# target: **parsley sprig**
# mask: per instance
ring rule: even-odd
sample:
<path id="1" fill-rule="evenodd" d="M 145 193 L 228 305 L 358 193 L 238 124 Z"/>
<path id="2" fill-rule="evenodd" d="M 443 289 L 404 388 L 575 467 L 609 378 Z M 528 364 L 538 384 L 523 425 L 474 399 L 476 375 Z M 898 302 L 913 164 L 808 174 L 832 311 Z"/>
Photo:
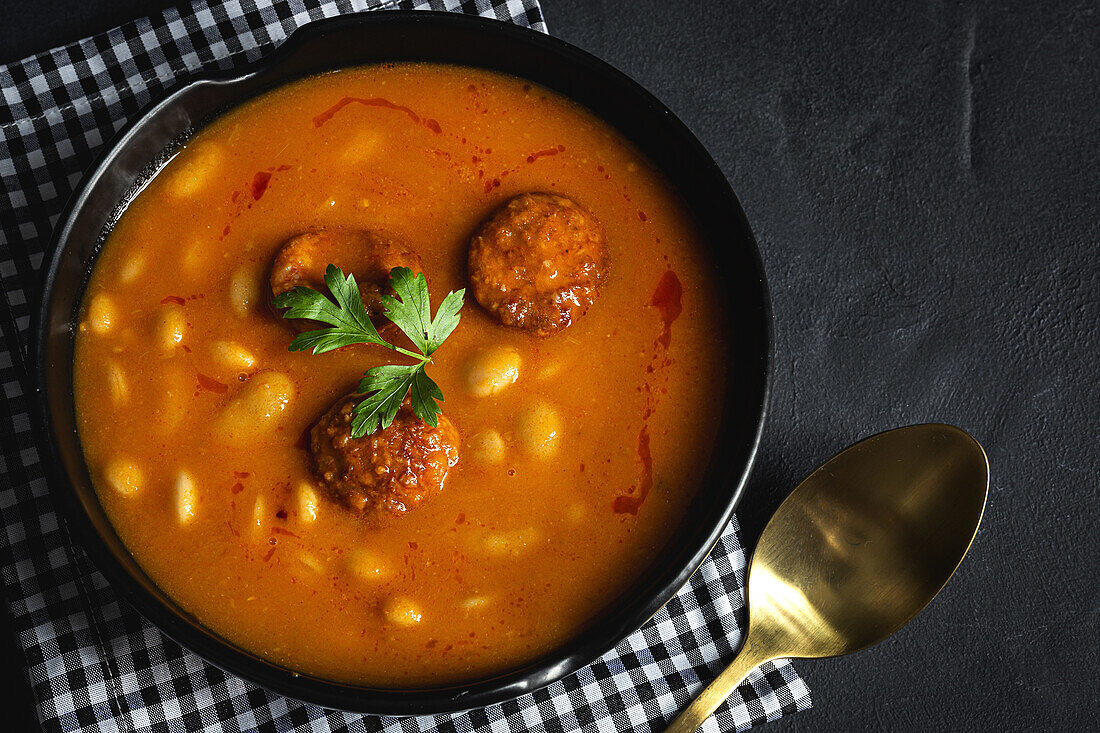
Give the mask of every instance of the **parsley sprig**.
<path id="1" fill-rule="evenodd" d="M 432 362 L 432 355 L 459 324 L 465 291 L 449 292 L 432 318 L 427 284 L 423 273 L 415 274 L 407 267 L 394 268 L 390 274 L 390 285 L 396 296 L 382 295 L 383 314 L 405 334 L 419 352 L 411 351 L 391 344 L 381 337 L 364 307 L 353 274 L 345 275 L 339 267 L 329 263 L 324 279 L 333 299 L 316 290 L 301 286 L 275 296 L 274 305 L 287 319 L 307 319 L 324 323 L 330 327 L 304 332 L 295 337 L 288 348 L 292 351 L 311 351 L 318 354 L 359 343 L 378 345 L 416 360 L 412 365 L 391 364 L 370 368 L 359 383 L 357 393 L 366 396 L 353 407 L 352 438 L 359 438 L 390 426 L 407 394 L 417 417 L 432 427 L 438 424 L 437 415 L 443 413 L 438 403 L 444 401 L 440 387 L 426 374 L 426 365 Z"/>

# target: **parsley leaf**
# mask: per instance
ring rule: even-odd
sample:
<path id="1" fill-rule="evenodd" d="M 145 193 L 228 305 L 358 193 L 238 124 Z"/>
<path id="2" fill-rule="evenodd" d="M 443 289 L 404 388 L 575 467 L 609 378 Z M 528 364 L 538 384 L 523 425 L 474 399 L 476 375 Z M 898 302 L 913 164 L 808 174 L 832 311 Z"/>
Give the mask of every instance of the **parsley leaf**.
<path id="1" fill-rule="evenodd" d="M 410 365 L 392 364 L 370 368 L 358 384 L 357 393 L 366 396 L 353 407 L 352 437 L 357 439 L 391 425 L 407 395 L 415 415 L 428 425 L 436 428 L 444 399 L 441 389 L 425 372 L 432 355 L 459 324 L 465 291 L 450 292 L 444 299 L 433 320 L 426 280 L 422 273 L 414 275 L 409 268 L 400 267 L 392 269 L 390 284 L 396 296 L 382 295 L 383 314 L 407 335 L 419 352 L 413 352 L 386 342 L 379 334 L 363 306 L 353 274 L 345 275 L 337 266 L 329 264 L 324 280 L 336 302 L 319 292 L 306 287 L 298 287 L 274 298 L 275 307 L 282 310 L 284 318 L 304 318 L 325 323 L 330 327 L 300 333 L 290 344 L 290 351 L 312 350 L 316 354 L 359 343 L 379 345 L 418 361 Z"/>
<path id="2" fill-rule="evenodd" d="M 357 389 L 357 393 L 368 395 L 353 407 L 352 438 L 359 438 L 371 433 L 378 429 L 381 422 L 381 429 L 388 428 L 393 421 L 406 395 L 410 390 L 416 373 L 423 369 L 423 363 L 416 365 L 386 365 L 372 368 L 366 372 Z"/>
<path id="3" fill-rule="evenodd" d="M 424 422 L 433 427 L 437 427 L 437 415 L 443 413 L 437 402 L 444 401 L 443 395 L 439 387 L 427 374 L 422 365 L 414 374 L 411 387 L 411 401 L 415 414 Z"/>
<path id="4" fill-rule="evenodd" d="M 276 309 L 284 310 L 283 317 L 290 319 L 307 319 L 329 324 L 331 328 L 302 332 L 291 342 L 289 350 L 294 351 L 312 350 L 314 354 L 319 354 L 356 343 L 377 344 L 393 348 L 378 333 L 363 305 L 353 274 L 344 275 L 341 269 L 331 264 L 326 269 L 325 282 L 335 299 L 335 303 L 318 291 L 302 286 L 280 294 L 272 301 Z"/>
<path id="5" fill-rule="evenodd" d="M 442 302 L 431 325 L 430 336 L 431 345 L 429 355 L 453 332 L 458 325 L 460 320 L 459 312 L 464 303 L 464 289 L 449 293 Z"/>
<path id="6" fill-rule="evenodd" d="M 464 289 L 447 294 L 433 321 L 427 284 L 423 272 L 414 276 L 410 268 L 398 267 L 391 270 L 391 285 L 397 297 L 382 295 L 382 304 L 386 316 L 402 330 L 426 357 L 430 357 L 459 323 L 458 312 L 463 305 Z"/>
<path id="7" fill-rule="evenodd" d="M 410 268 L 398 267 L 391 270 L 391 285 L 398 298 L 384 294 L 381 299 L 383 310 L 387 318 L 397 325 L 425 356 L 430 356 L 430 328 L 431 316 L 428 289 L 423 272 L 414 276 Z"/>

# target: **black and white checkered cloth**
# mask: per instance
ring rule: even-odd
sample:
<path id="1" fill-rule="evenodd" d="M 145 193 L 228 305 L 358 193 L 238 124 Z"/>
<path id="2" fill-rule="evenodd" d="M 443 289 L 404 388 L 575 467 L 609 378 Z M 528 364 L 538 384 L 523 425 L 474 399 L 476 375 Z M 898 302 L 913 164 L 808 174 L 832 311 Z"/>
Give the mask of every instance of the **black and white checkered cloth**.
<path id="1" fill-rule="evenodd" d="M 0 328 L 0 381 L 6 398 L 0 403 L 0 555 L 4 588 L 41 723 L 47 731 L 383 731 L 624 731 L 660 729 L 729 660 L 740 643 L 744 614 L 745 557 L 734 521 L 694 579 L 655 618 L 594 664 L 544 689 L 503 704 L 458 714 L 402 719 L 355 715 L 327 710 L 279 696 L 219 670 L 164 636 L 117 596 L 70 537 L 46 485 L 28 414 L 30 387 L 26 360 L 30 313 L 51 228 L 82 173 L 121 124 L 193 74 L 259 57 L 310 20 L 346 13 L 391 8 L 433 8 L 475 13 L 546 30 L 537 0 L 295 0 L 271 3 L 252 0 L 209 0 L 171 10 L 0 68 Z M 788 662 L 767 665 L 752 675 L 707 724 L 707 731 L 741 730 L 810 706 L 809 689 Z"/>

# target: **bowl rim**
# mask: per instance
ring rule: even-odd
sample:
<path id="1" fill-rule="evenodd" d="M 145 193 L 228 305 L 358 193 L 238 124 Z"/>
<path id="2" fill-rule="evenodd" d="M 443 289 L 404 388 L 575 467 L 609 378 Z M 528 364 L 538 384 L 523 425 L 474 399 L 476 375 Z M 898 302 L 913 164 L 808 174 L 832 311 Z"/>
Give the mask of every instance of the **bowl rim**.
<path id="1" fill-rule="evenodd" d="M 50 491 L 74 535 L 115 590 L 162 632 L 213 665 L 290 698 L 350 712 L 392 715 L 416 715 L 450 713 L 502 702 L 547 686 L 599 659 L 663 608 L 693 576 L 720 539 L 742 497 L 760 447 L 773 384 L 774 358 L 774 327 L 770 295 L 759 248 L 739 201 L 723 172 L 691 130 L 649 91 L 607 62 L 560 39 L 509 23 L 459 13 L 399 10 L 345 15 L 314 21 L 296 29 L 274 52 L 255 62 L 222 71 L 195 76 L 137 114 L 117 131 L 76 185 L 54 228 L 42 273 L 38 308 L 33 311 L 30 342 L 35 388 L 31 406 L 40 445 L 47 451 L 43 461 Z M 59 456 L 59 433 L 51 415 L 48 376 L 58 366 L 47 361 L 50 312 L 57 280 L 76 217 L 112 163 L 146 122 L 201 86 L 240 83 L 279 67 L 299 48 L 325 33 L 364 26 L 403 31 L 422 29 L 463 30 L 534 47 L 559 59 L 580 65 L 629 92 L 675 130 L 678 145 L 708 169 L 704 172 L 740 222 L 744 247 L 760 296 L 758 304 L 763 352 L 757 355 L 761 379 L 757 392 L 749 396 L 752 429 L 733 466 L 722 476 L 730 494 L 721 514 L 710 519 L 709 530 L 684 565 L 618 623 L 607 627 L 596 620 L 564 646 L 517 668 L 472 681 L 427 688 L 389 688 L 361 686 L 319 678 L 274 664 L 240 647 L 204 627 L 147 579 L 135 576 L 133 557 L 121 558 L 95 526 Z M 255 92 L 216 113 L 215 117 L 266 92 L 271 88 Z M 131 194 L 118 203 L 123 208 L 133 199 Z M 384 58 L 360 63 L 385 63 Z M 85 271 L 85 282 L 94 264 Z"/>

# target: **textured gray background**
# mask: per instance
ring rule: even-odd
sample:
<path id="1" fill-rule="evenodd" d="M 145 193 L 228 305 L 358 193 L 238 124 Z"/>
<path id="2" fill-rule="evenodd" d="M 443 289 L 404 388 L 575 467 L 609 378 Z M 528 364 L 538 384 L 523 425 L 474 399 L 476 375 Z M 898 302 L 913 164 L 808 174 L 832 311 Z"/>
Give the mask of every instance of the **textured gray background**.
<path id="1" fill-rule="evenodd" d="M 994 481 L 983 527 L 967 560 L 942 595 L 894 639 L 853 657 L 799 664 L 814 692 L 815 709 L 766 727 L 770 730 L 869 730 L 1086 729 L 1100 712 L 1100 584 L 1098 580 L 1100 357 L 1100 5 L 1086 2 L 852 2 L 808 3 L 641 0 L 542 0 L 551 32 L 601 56 L 650 88 L 693 128 L 729 176 L 757 233 L 773 291 L 777 339 L 775 394 L 759 465 L 740 513 L 750 545 L 781 498 L 818 463 L 861 436 L 904 424 L 931 420 L 956 423 L 972 432 L 988 450 Z M 96 32 L 169 3 L 132 0 L 8 0 L 0 4 L 0 59 L 9 60 Z M 7 664 L 4 678 L 19 683 L 20 672 Z M 0 654 L 15 655 L 5 636 Z"/>

